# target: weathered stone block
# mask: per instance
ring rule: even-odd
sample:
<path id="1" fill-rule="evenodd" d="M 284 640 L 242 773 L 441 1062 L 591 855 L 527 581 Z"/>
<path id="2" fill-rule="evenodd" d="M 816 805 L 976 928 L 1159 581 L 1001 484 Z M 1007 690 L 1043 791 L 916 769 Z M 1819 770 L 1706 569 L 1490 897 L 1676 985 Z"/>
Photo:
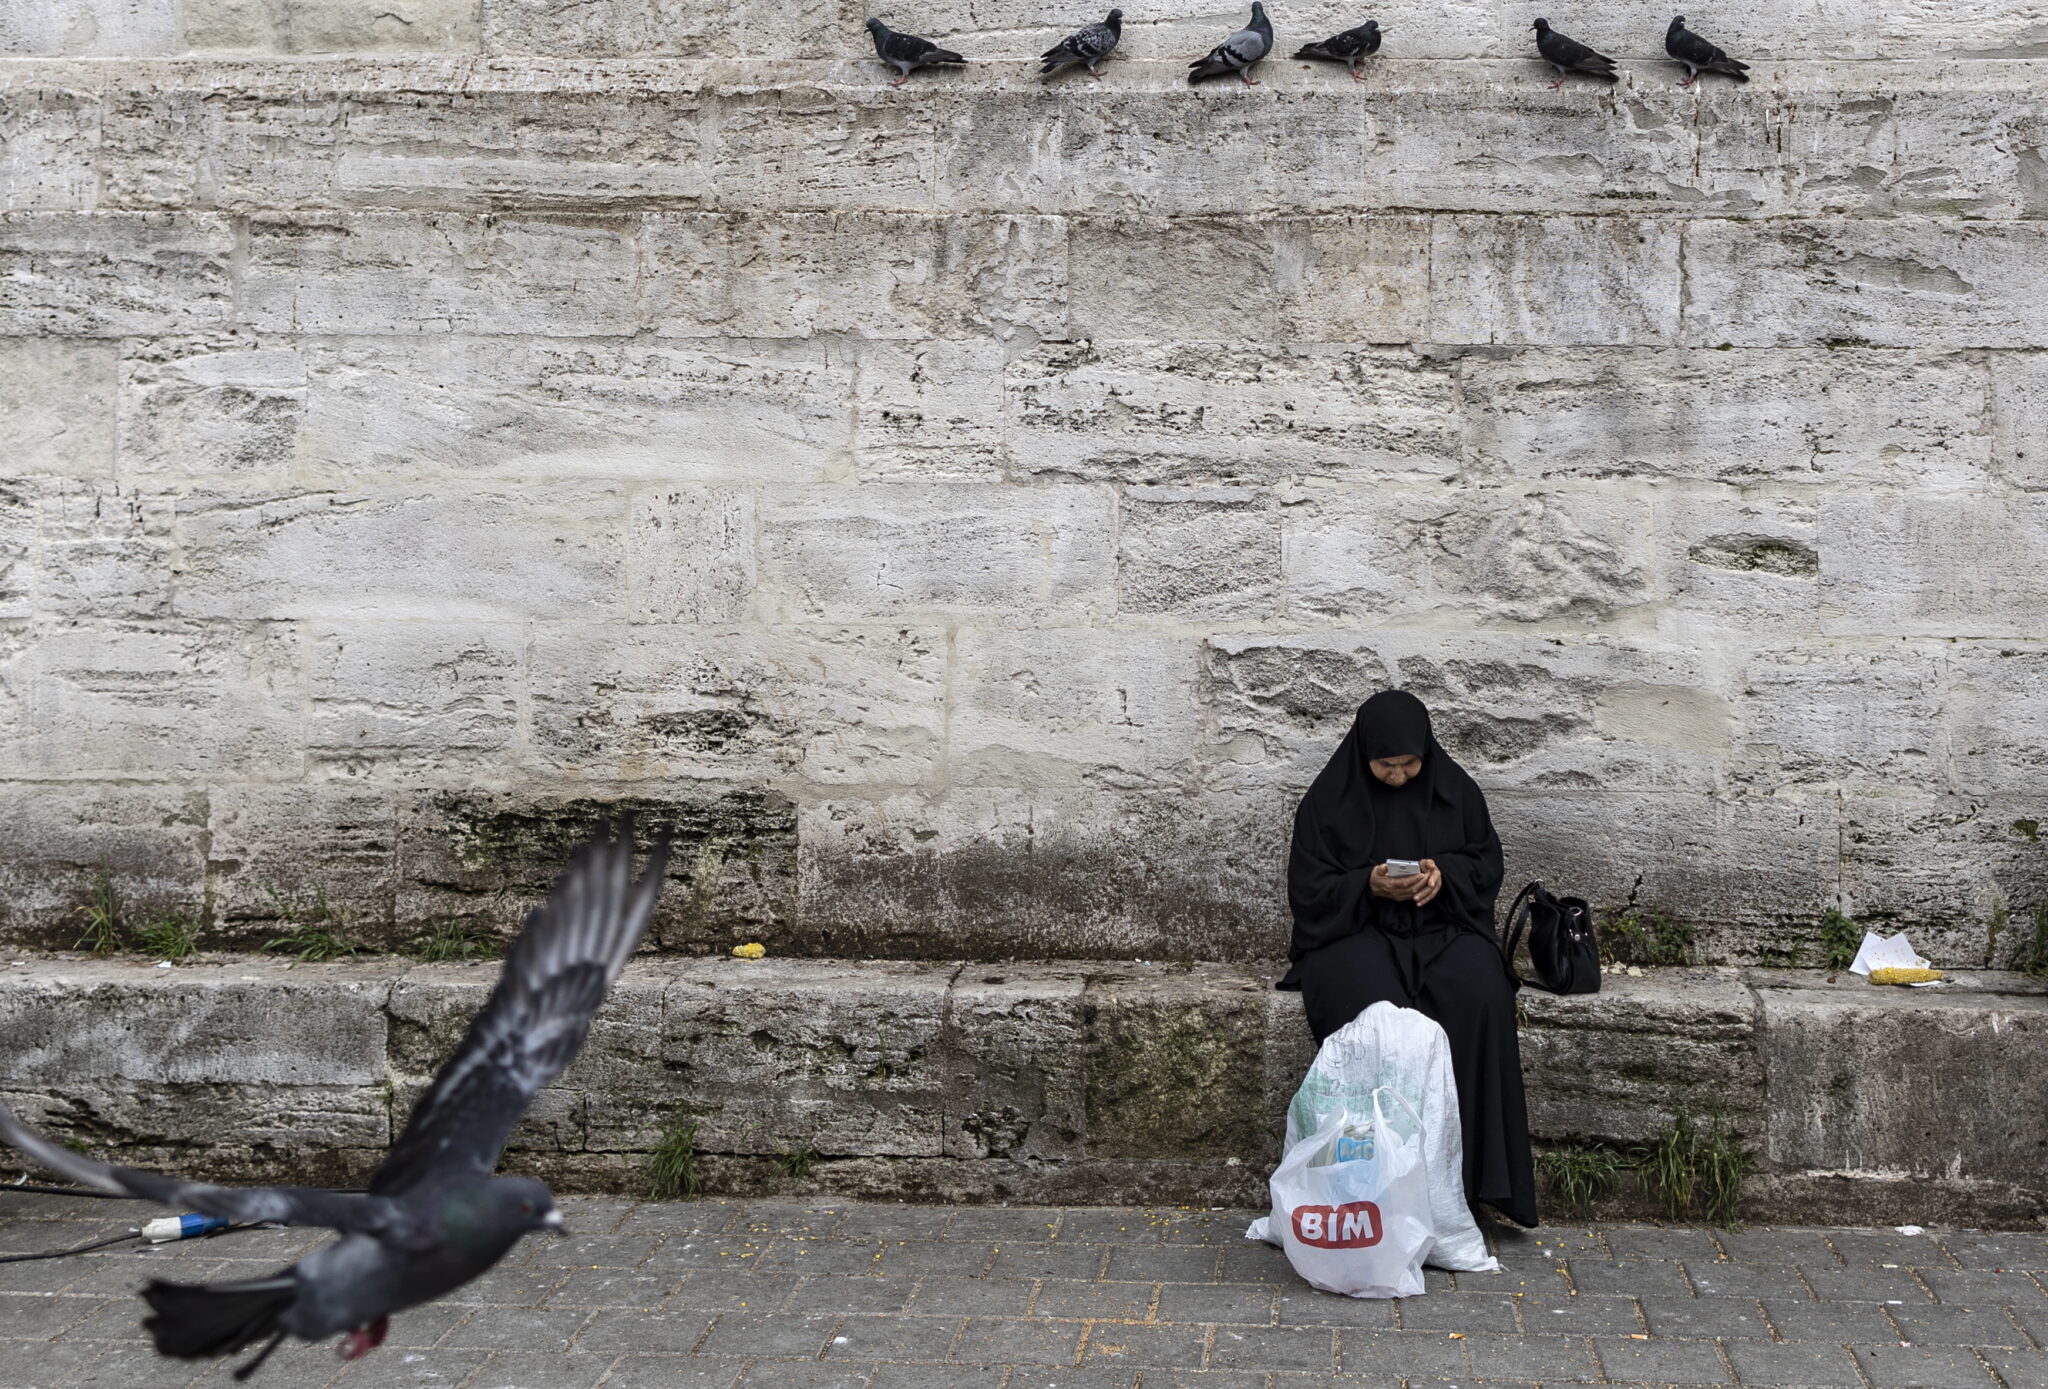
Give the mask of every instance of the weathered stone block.
<path id="1" fill-rule="evenodd" d="M 2033 637 L 2041 630 L 2033 617 L 2048 605 L 2048 496 L 2015 494 L 1996 507 L 1979 494 L 1829 494 L 1821 503 L 1818 520 L 1826 632 L 1838 636 Z"/>
<path id="2" fill-rule="evenodd" d="M 769 781 L 795 773 L 822 784 L 903 784 L 933 777 L 943 751 L 946 642 L 941 631 L 922 628 L 778 628 L 763 632 L 711 627 L 622 627 L 577 623 L 540 627 L 532 637 L 530 673 L 532 739 L 537 760 L 558 774 L 586 780 L 631 782 L 691 777 Z"/>
<path id="3" fill-rule="evenodd" d="M 845 466 L 851 445 L 844 400 L 852 388 L 852 365 L 830 344 L 760 342 L 687 344 L 535 338 L 436 338 L 403 341 L 355 338 L 315 347 L 301 452 L 337 478 L 381 473 L 413 481 L 425 459 L 453 472 L 522 476 L 653 477 L 668 485 L 711 480 L 808 481 Z"/>
<path id="4" fill-rule="evenodd" d="M 1853 351 L 1540 351 L 1463 359 L 1464 398 L 1477 410 L 1473 436 L 1477 460 L 1487 467 L 1543 478 L 1645 476 L 1751 485 L 1764 481 L 1817 486 L 1846 481 L 1892 486 L 1982 486 L 1990 460 L 1988 375 L 1982 361 L 1955 354 Z"/>
<path id="5" fill-rule="evenodd" d="M 308 370 L 304 355 L 293 346 L 255 344 L 240 336 L 219 335 L 196 339 L 157 339 L 133 345 L 121 363 L 121 465 L 124 473 L 187 477 L 220 474 L 281 473 L 293 464 L 308 402 Z"/>
<path id="6" fill-rule="evenodd" d="M 949 680 L 952 708 L 947 730 L 950 778 L 954 784 L 998 787 L 1060 786 L 1162 790 L 1189 785 L 1201 726 L 1199 711 L 1187 692 L 1194 673 L 1195 647 L 1186 638 L 1141 636 L 1086 629 L 1015 631 L 967 627 L 953 639 Z"/>
<path id="7" fill-rule="evenodd" d="M 999 966 L 967 965 L 953 977 L 942 1049 L 949 1067 L 945 1149 L 949 1157 L 969 1159 L 1063 1160 L 1083 1157 L 1087 1132 L 1085 1022 L 1089 973 L 1083 966 L 1013 962 Z"/>
<path id="8" fill-rule="evenodd" d="M 248 50 L 311 54 L 428 51 L 473 51 L 479 43 L 479 0 L 182 0 L 188 40 L 195 49 Z"/>
<path id="9" fill-rule="evenodd" d="M 181 504 L 176 528 L 185 559 L 176 600 L 180 612 L 194 616 L 259 618 L 300 617 L 360 620 L 365 617 L 487 620 L 558 615 L 590 617 L 613 609 L 622 595 L 625 499 L 617 486 L 566 484 L 491 491 L 420 487 L 399 494 L 196 494 Z"/>
<path id="10" fill-rule="evenodd" d="M 1528 988 L 1518 996 L 1528 1018 L 1520 1035 L 1531 1131 L 1538 1142 L 1599 1141 L 1621 1144 L 1644 1143 L 1682 1111 L 1704 1125 L 1719 1119 L 1750 1146 L 1759 1142 L 1777 1119 L 1776 1094 L 1766 1112 L 1766 1044 L 1755 994 L 1733 971 L 1660 971 L 1640 979 L 1609 971 L 1598 995 L 1553 996 Z"/>
<path id="11" fill-rule="evenodd" d="M 762 499 L 757 610 L 773 620 L 854 620 L 947 614 L 1008 617 L 1034 622 L 1055 622 L 1107 611 L 1114 571 L 1109 494 L 1105 489 L 1082 486 L 1012 487 L 892 483 L 851 488 L 769 492 Z"/>
<path id="12" fill-rule="evenodd" d="M 1277 615 L 1281 575 L 1281 517 L 1278 505 L 1267 495 L 1248 489 L 1133 488 L 1122 494 L 1119 505 L 1118 610 L 1127 614 L 1154 614 L 1184 619 L 1256 620 Z"/>
<path id="13" fill-rule="evenodd" d="M 8 440 L 8 473 L 15 478 L 43 475 L 91 478 L 112 475 L 113 463 L 116 350 L 112 344 L 33 338 L 0 339 L 0 431 Z"/>
<path id="14" fill-rule="evenodd" d="M 44 487 L 38 500 L 35 594 L 34 608 L 46 616 L 150 619 L 163 617 L 170 609 L 173 580 L 172 541 L 174 499 L 157 493 L 118 490 L 103 482 L 80 482 Z"/>
<path id="15" fill-rule="evenodd" d="M 707 178 L 726 206 L 821 211 L 931 211 L 938 202 L 931 167 L 944 105 L 926 102 L 904 103 L 887 99 L 898 94 L 880 86 L 868 91 L 798 82 L 724 91 L 717 101 L 717 137 L 709 154 Z M 986 200 L 970 200 L 972 208 L 986 207 Z"/>
<path id="16" fill-rule="evenodd" d="M 182 624 L 147 629 L 96 622 L 30 629 L 14 634 L 0 669 L 0 683 L 22 693 L 0 717 L 0 774 L 12 777 L 177 780 L 223 776 L 273 780 L 294 779 L 301 773 L 303 680 L 297 636 L 286 628 L 240 629 Z"/>
<path id="17" fill-rule="evenodd" d="M 1260 1151 L 1272 1141 L 1262 1122 L 1267 985 L 1233 969 L 1196 965 L 1187 972 L 1147 971 L 1124 974 L 1110 969 L 1091 978 L 1083 1000 L 1088 1072 L 1086 1100 L 1088 1154 L 1102 1158 L 1176 1160 L 1227 1157 Z"/>
<path id="18" fill-rule="evenodd" d="M 1927 217 L 1750 222 L 1702 221 L 1685 226 L 1687 303 L 1683 341 L 1697 346 L 1800 346 L 1825 344 L 1921 348 L 2028 347 L 2048 346 L 2048 292 L 2029 268 L 2048 254 L 2048 227 L 2038 222 L 1960 222 Z"/>
<path id="19" fill-rule="evenodd" d="M 2010 484 L 2033 491 L 2048 490 L 2048 354 L 1999 353 L 1992 360 L 1991 366 L 1994 463 L 1998 471 Z"/>
<path id="20" fill-rule="evenodd" d="M 315 768 L 350 778 L 380 778 L 395 774 L 498 766 L 520 737 L 519 699 L 524 655 L 524 632 L 514 624 L 403 623 L 386 626 L 320 626 L 307 631 L 307 752 Z"/>
<path id="21" fill-rule="evenodd" d="M 234 236 L 226 218 L 201 213 L 153 214 L 0 213 L 0 334 L 91 338 L 199 330 L 226 325 L 233 310 L 230 267 Z"/>
<path id="22" fill-rule="evenodd" d="M 0 54 L 117 56 L 175 51 L 178 45 L 179 0 L 45 0 L 41 3 L 9 5 L 0 14 Z"/>
<path id="23" fill-rule="evenodd" d="M 36 584 L 35 566 L 38 548 L 39 502 L 36 489 L 26 482 L 0 486 L 0 618 L 25 619 L 33 612 Z"/>
<path id="24" fill-rule="evenodd" d="M 1683 280 L 1680 267 L 1681 223 L 1616 217 L 1463 217 L 1437 217 L 1430 252 L 1428 337 L 1438 342 L 1556 346 L 1655 345 L 1679 341 Z"/>
<path id="25" fill-rule="evenodd" d="M 854 461 L 861 478 L 950 478 L 989 481 L 1001 474 L 1006 458 L 1004 403 L 1005 366 L 1003 345 L 989 340 L 940 340 L 915 343 L 875 342 L 860 354 L 856 388 Z"/>
<path id="26" fill-rule="evenodd" d="M 484 45 L 487 52 L 562 57 L 614 57 L 631 56 L 751 58 L 853 56 L 862 52 L 864 14 L 845 0 L 804 0 L 767 7 L 725 6 L 676 7 L 647 0 L 600 0 L 565 7 L 554 0 L 483 0 Z"/>
<path id="27" fill-rule="evenodd" d="M 959 966 L 872 962 L 857 966 L 771 960 L 706 962 L 680 974 L 667 993 L 661 1058 L 686 1109 L 697 1118 L 702 1142 L 718 1151 L 769 1154 L 806 1145 L 825 1155 L 940 1156 L 945 1150 L 945 1097 L 950 1070 L 941 1054 L 948 985 Z"/>
<path id="28" fill-rule="evenodd" d="M 102 137 L 103 106 L 92 96 L 69 92 L 10 91 L 0 81 L 0 125 L 9 131 L 9 139 L 0 149 L 0 210 L 86 211 L 98 205 L 97 149 Z M 5 26 L 13 14 L 0 16 L 0 53 L 6 52 Z"/>
<path id="29" fill-rule="evenodd" d="M 1937 95 L 1923 84 L 1900 84 L 1875 75 L 1868 64 L 1837 64 L 1794 71 L 1777 101 L 1772 121 L 1784 141 L 1777 154 L 1788 176 L 1791 211 L 1810 216 L 1914 216 L 2006 219 L 2041 215 L 2048 205 L 2038 172 L 2040 104 L 2026 97 L 2016 100 L 1999 75 L 1977 82 L 1961 70 L 1980 65 L 1951 65 Z"/>
<path id="30" fill-rule="evenodd" d="M 1946 766 L 1953 785 L 1967 794 L 1987 796 L 2048 785 L 2048 750 L 2038 732 L 2048 725 L 2048 648 L 2040 642 L 1983 641 L 1946 644 L 1940 671 L 1949 759 Z"/>
<path id="31" fill-rule="evenodd" d="M 1900 786 L 1891 793 L 1844 796 L 1840 807 L 1842 844 L 1840 891 L 1845 909 L 1858 918 L 1906 929 L 1916 948 L 1941 967 L 1988 967 L 2009 964 L 2016 945 L 2032 933 L 2031 908 L 2048 901 L 2048 855 L 2041 847 L 2039 826 L 2048 822 L 2048 799 L 2037 782 L 2008 787 L 1992 795 L 1947 793 L 1939 783 Z"/>
<path id="32" fill-rule="evenodd" d="M 400 865 L 400 826 L 395 799 L 390 791 L 317 783 L 290 787 L 241 786 L 215 791 L 210 798 L 208 822 L 209 885 L 215 930 L 242 944 L 259 947 L 289 934 L 327 932 L 346 944 L 388 945 L 412 924 L 394 911 Z"/>
<path id="33" fill-rule="evenodd" d="M 1304 345 L 1102 341 L 1041 343 L 1009 363 L 1005 376 L 1013 466 L 1037 474 L 1131 483 L 1278 482 L 1296 478 L 1376 479 L 1388 475 L 1443 477 L 1458 469 L 1462 450 L 1455 365 L 1406 350 Z"/>
<path id="34" fill-rule="evenodd" d="M 2048 1065 L 2048 999 L 2036 992 L 1957 992 L 1867 988 L 1859 983 L 1826 988 L 1815 978 L 1805 987 L 1760 987 L 1761 1018 L 1770 1035 L 1764 1080 L 1769 1105 L 1768 1158 L 1774 1167 L 2038 1185 L 2048 1141 L 2048 1120 L 2038 1105 L 2015 1101 L 2012 1077 L 2041 1074 Z M 1856 989 L 1853 1003 L 1840 996 L 1844 989 Z"/>
<path id="35" fill-rule="evenodd" d="M 108 874 L 118 900 L 132 914 L 175 910 L 196 917 L 205 896 L 206 795 L 184 787 L 123 782 L 84 784 L 14 782 L 0 799 L 0 834 L 11 848 L 0 864 L 0 940 L 72 948 L 83 926 L 76 910 L 88 902 L 102 870 Z"/>
<path id="36" fill-rule="evenodd" d="M 1869 793 L 1945 785 L 1951 758 L 1949 733 L 1943 717 L 1949 683 L 1944 649 L 1928 644 L 1891 642 L 1875 649 L 1812 643 L 1753 650 L 1741 674 L 1742 698 L 1736 712 L 1746 771 L 1759 787 L 1776 790 L 1791 785 L 1858 789 Z"/>
<path id="37" fill-rule="evenodd" d="M 1184 792 L 1050 791 L 976 788 L 866 800 L 820 800 L 802 809 L 802 925 L 811 949 L 861 956 L 924 956 L 941 953 L 984 959 L 1047 958 L 1222 960 L 1269 957 L 1283 946 L 1287 806 L 1272 795 L 1216 793 L 1192 801 Z"/>
<path id="38" fill-rule="evenodd" d="M 1817 501 L 1806 496 L 1776 497 L 1746 487 L 1740 494 L 1723 488 L 1707 492 L 1667 492 L 1657 497 L 1652 515 L 1658 532 L 1659 566 L 1672 606 L 1660 625 L 1675 636 L 1716 631 L 1730 645 L 1742 634 L 1791 640 L 1816 637 L 1822 629 L 1823 607 Z"/>
<path id="39" fill-rule="evenodd" d="M 628 527 L 627 581 L 631 592 L 631 617 L 644 622 L 720 621 L 744 617 L 750 604 L 755 574 L 755 499 L 753 491 L 727 487 L 640 491 L 631 498 Z"/>
<path id="40" fill-rule="evenodd" d="M 573 214 L 480 216 L 367 212 L 347 215 L 264 215 L 250 218 L 246 268 L 242 273 L 239 317 L 262 332 L 405 334 L 456 332 L 559 335 L 628 334 L 638 328 L 639 222 L 631 217 Z"/>

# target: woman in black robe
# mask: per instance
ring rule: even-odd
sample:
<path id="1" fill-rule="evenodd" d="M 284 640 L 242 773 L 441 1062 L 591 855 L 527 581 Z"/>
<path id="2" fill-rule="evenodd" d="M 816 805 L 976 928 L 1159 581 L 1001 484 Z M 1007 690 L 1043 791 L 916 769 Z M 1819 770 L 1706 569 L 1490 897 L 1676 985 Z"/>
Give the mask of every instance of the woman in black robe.
<path id="1" fill-rule="evenodd" d="M 1538 1222 L 1517 1034 L 1513 980 L 1495 938 L 1494 914 L 1503 875 L 1502 851 L 1479 787 L 1434 740 L 1426 707 L 1413 694 L 1387 690 L 1370 698 L 1296 811 L 1289 865 L 1292 969 L 1278 987 L 1301 990 L 1309 1024 L 1318 1044 L 1378 1000 L 1417 1009 L 1440 1024 L 1448 1035 L 1462 1121 L 1466 1194 L 1528 1227 Z M 1420 860 L 1422 871 L 1409 879 L 1387 876 L 1388 859 Z"/>

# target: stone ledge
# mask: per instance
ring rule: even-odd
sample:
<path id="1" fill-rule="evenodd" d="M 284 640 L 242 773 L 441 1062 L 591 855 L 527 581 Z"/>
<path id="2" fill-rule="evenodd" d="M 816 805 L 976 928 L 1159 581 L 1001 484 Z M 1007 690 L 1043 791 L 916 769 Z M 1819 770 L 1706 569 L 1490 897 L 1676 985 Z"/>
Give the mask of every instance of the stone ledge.
<path id="1" fill-rule="evenodd" d="M 949 1199 L 1255 1202 L 1276 1152 L 1284 1108 L 1313 1051 L 1294 996 L 1271 990 L 1272 970 L 1218 965 L 770 960 L 751 964 L 717 958 L 637 962 L 614 992 L 576 1066 L 539 1100 L 515 1140 L 511 1163 L 573 1189 L 634 1190 L 662 1127 L 679 1108 L 694 1116 L 705 1173 L 717 1189 L 756 1191 L 775 1184 L 773 1157 L 807 1148 L 820 1154 L 805 1190 Z M 2048 1114 L 2025 1102 L 2048 1067 L 2048 985 L 2009 974 L 1964 974 L 1942 991 L 1885 990 L 1813 972 L 1721 968 L 1615 976 L 1600 996 L 1559 999 L 1526 992 L 1525 1064 L 1538 1143 L 1643 1141 L 1677 1108 L 1722 1116 L 1759 1157 L 1749 1211 L 1769 1219 L 2034 1224 L 2048 1214 Z M 44 956 L 0 966 L 0 1095 L 34 1120 L 133 1163 L 173 1163 L 218 1177 L 327 1180 L 364 1173 L 495 977 L 492 966 L 410 966 L 393 960 L 293 966 L 233 957 L 172 969 Z"/>

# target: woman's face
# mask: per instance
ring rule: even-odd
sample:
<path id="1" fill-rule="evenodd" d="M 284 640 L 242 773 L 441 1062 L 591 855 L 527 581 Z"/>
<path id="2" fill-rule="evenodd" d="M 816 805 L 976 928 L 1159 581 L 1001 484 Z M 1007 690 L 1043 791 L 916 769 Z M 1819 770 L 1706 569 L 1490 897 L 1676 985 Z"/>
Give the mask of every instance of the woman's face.
<path id="1" fill-rule="evenodd" d="M 1401 787 L 1422 770 L 1423 760 L 1420 755 L 1411 755 L 1373 759 L 1369 763 L 1370 770 L 1377 779 L 1391 787 Z"/>

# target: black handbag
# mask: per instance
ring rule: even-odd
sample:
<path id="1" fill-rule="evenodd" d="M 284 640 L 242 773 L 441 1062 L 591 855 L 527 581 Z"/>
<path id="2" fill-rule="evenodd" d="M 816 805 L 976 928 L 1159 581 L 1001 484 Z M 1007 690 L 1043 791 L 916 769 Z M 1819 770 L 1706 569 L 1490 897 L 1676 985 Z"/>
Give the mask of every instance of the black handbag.
<path id="1" fill-rule="evenodd" d="M 1589 906 L 1581 897 L 1556 897 L 1533 880 L 1520 891 L 1510 909 L 1503 952 L 1510 973 L 1519 984 L 1529 984 L 1559 995 L 1598 993 L 1601 980 L 1599 947 Z M 1524 979 L 1515 968 L 1514 958 L 1526 930 L 1536 980 Z"/>

